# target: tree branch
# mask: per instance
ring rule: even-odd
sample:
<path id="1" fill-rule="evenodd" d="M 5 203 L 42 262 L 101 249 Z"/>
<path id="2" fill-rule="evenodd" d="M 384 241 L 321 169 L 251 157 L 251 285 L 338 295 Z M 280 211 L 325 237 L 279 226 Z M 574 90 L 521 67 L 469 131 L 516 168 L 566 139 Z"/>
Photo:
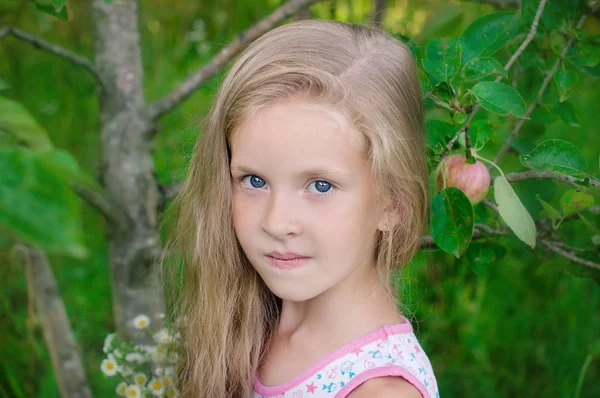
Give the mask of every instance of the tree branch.
<path id="1" fill-rule="evenodd" d="M 569 251 L 564 250 L 555 243 L 544 238 L 538 238 L 538 240 L 552 251 L 572 261 L 595 269 L 600 270 L 600 264 L 595 262 L 578 257 L 573 253 Z"/>
<path id="2" fill-rule="evenodd" d="M 80 184 L 71 184 L 71 187 L 76 194 L 87 203 L 99 211 L 105 218 L 108 222 L 116 226 L 123 226 L 126 222 L 125 216 L 119 216 L 119 212 L 112 206 L 108 200 L 98 193 Z"/>
<path id="3" fill-rule="evenodd" d="M 150 118 L 155 120 L 170 111 L 186 99 L 206 81 L 211 77 L 236 55 L 242 48 L 273 28 L 273 27 L 299 11 L 322 0 L 290 0 L 278 8 L 271 14 L 246 31 L 239 34 L 228 46 L 224 48 L 210 61 L 194 73 L 191 77 L 187 79 L 176 89 L 165 97 L 149 105 L 148 112 Z"/>
<path id="4" fill-rule="evenodd" d="M 546 4 L 546 0 L 541 0 L 539 4 L 533 21 L 528 34 L 523 42 L 517 50 L 511 57 L 504 67 L 507 72 L 529 44 L 535 36 L 541 16 Z M 440 156 L 440 160 L 441 162 L 451 149 L 453 144 L 460 135 L 467 130 L 475 115 L 480 108 L 480 104 L 476 103 L 473 107 L 465 124 L 457 131 L 455 135 L 446 147 L 445 151 Z M 501 81 L 503 76 L 499 76 L 494 80 L 497 82 Z M 527 115 L 530 113 L 528 108 Z M 494 167 L 492 165 L 488 168 Z"/>
<path id="5" fill-rule="evenodd" d="M 8 35 L 11 35 L 16 38 L 24 41 L 39 49 L 41 49 L 65 59 L 75 65 L 83 68 L 90 72 L 96 81 L 101 87 L 103 84 L 99 74 L 90 60 L 65 48 L 45 40 L 40 37 L 10 26 L 5 26 L 0 28 L 0 39 Z"/>
<path id="6" fill-rule="evenodd" d="M 514 172 L 505 174 L 507 181 L 512 182 L 516 182 L 525 180 L 530 179 L 553 179 L 573 185 L 574 184 L 583 182 L 578 178 L 566 175 L 559 173 L 550 172 L 546 171 L 530 170 L 523 172 Z M 590 178 L 590 185 L 595 188 L 600 189 L 600 180 Z M 496 179 L 498 177 L 492 177 L 492 181 Z"/>
<path id="7" fill-rule="evenodd" d="M 563 50 L 555 63 L 546 76 L 537 94 L 537 98 L 541 99 L 545 91 L 551 80 L 557 71 L 560 65 L 565 58 L 575 39 L 572 35 L 568 40 Z M 498 163 L 500 159 L 508 150 L 512 141 L 517 135 L 527 119 L 523 117 L 513 130 L 496 156 L 493 163 Z M 526 117 L 528 117 L 538 104 L 536 99 L 534 99 L 526 111 Z M 583 14 L 579 20 L 576 26 L 577 29 L 581 29 L 588 15 Z M 491 170 L 494 165 L 490 165 L 487 169 Z"/>
<path id="8" fill-rule="evenodd" d="M 24 255 L 28 285 L 35 300 L 35 306 L 39 316 L 43 334 L 50 353 L 52 364 L 61 395 L 67 397 L 91 398 L 92 394 L 87 382 L 83 365 L 79 355 L 78 349 L 60 293 L 49 263 L 44 252 L 38 248 L 18 246 L 17 250 L 21 251 Z"/>
<path id="9" fill-rule="evenodd" d="M 517 50 L 511 57 L 505 66 L 505 69 L 508 70 L 518 58 L 533 39 L 536 33 L 541 15 L 545 7 L 546 0 L 541 0 L 536 12 L 535 16 L 528 34 L 523 42 Z"/>

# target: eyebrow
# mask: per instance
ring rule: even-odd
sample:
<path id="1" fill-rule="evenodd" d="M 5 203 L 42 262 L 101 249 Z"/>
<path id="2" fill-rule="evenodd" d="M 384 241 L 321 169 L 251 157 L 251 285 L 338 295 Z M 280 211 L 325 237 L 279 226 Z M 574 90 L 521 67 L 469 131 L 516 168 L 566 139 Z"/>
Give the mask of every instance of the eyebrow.
<path id="1" fill-rule="evenodd" d="M 302 171 L 298 175 L 303 178 L 312 177 L 328 177 L 344 179 L 349 177 L 349 172 L 339 169 L 331 168 L 317 167 L 319 168 L 313 168 Z M 243 165 L 237 165 L 231 167 L 231 173 L 252 174 L 261 175 L 262 173 L 256 171 L 250 167 Z"/>

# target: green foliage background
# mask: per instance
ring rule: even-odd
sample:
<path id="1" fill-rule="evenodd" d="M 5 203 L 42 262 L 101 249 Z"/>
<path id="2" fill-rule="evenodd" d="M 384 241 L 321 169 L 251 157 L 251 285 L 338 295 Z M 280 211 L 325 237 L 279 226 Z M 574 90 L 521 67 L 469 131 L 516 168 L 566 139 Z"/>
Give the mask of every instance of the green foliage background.
<path id="1" fill-rule="evenodd" d="M 490 268 L 482 268 L 476 258 L 481 245 L 475 243 L 460 260 L 440 250 L 422 250 L 399 278 L 405 304 L 417 333 L 434 366 L 442 397 L 507 397 L 511 396 L 572 397 L 591 346 L 600 340 L 600 278 L 561 257 L 539 248 L 534 252 L 511 234 L 495 239 L 492 246 L 497 259 Z M 8 87 L 1 93 L 24 104 L 50 135 L 55 147 L 71 151 L 83 169 L 95 176 L 99 174 L 100 160 L 99 125 L 95 83 L 87 72 L 11 37 L 0 40 L 0 78 Z M 150 101 L 165 95 L 190 72 L 196 69 L 245 29 L 277 7 L 280 0 L 238 0 L 189 2 L 142 0 L 140 6 L 146 96 Z M 80 211 L 89 257 L 81 261 L 57 255 L 50 257 L 85 364 L 87 375 L 96 396 L 113 396 L 116 382 L 105 378 L 99 370 L 104 337 L 114 330 L 103 219 L 85 203 L 73 211 Z M 0 289 L 2 293 L 0 359 L 0 395 L 10 397 L 58 397 L 58 391 L 47 351 L 27 291 L 23 266 L 17 262 L 7 240 L 0 235 Z M 417 53 L 433 38 L 458 37 L 465 27 L 479 16 L 499 10 L 492 5 L 470 2 L 429 0 L 417 2 L 390 0 L 384 22 L 386 29 L 413 39 Z M 526 154 L 537 144 L 549 138 L 563 138 L 578 147 L 587 161 L 589 172 L 598 176 L 598 151 L 600 143 L 596 121 L 600 96 L 597 66 L 581 74 L 571 101 L 580 125 L 576 128 L 559 119 L 546 123 L 527 123 L 512 148 L 518 154 Z M 162 129 L 156 138 L 156 172 L 161 183 L 166 184 L 181 180 L 201 119 L 208 109 L 222 74 L 212 79 L 181 106 L 161 120 Z M 0 3 L 0 25 L 10 24 L 42 36 L 93 59 L 89 2 L 69 2 L 70 22 L 41 13 L 31 1 L 8 0 Z M 313 17 L 363 23 L 371 12 L 372 0 L 340 0 L 320 3 L 309 9 Z M 538 192 L 555 204 L 566 187 L 548 180 L 529 180 L 512 184 L 531 214 L 539 214 L 541 207 L 534 194 Z M 581 397 L 600 397 L 600 358 L 594 359 L 584 375 Z M 563 225 L 573 245 L 589 246 L 589 231 L 567 224 Z M 519 78 L 527 105 L 539 86 L 539 78 L 526 75 Z M 516 155 L 505 156 L 500 165 L 505 172 L 523 170 Z M 523 62 L 539 63 L 552 62 L 553 56 L 532 49 Z M 502 124 L 487 147 L 498 150 L 510 130 Z M 598 16 L 591 16 L 584 29 L 591 35 L 598 35 L 600 28 Z M 503 49 L 496 57 L 504 62 L 518 44 Z M 552 102 L 558 102 L 558 94 L 553 84 L 545 95 Z M 535 9 L 537 2 L 524 1 L 524 6 Z M 493 159 L 494 151 L 485 149 L 482 154 Z M 0 144 L 9 139 L 0 133 Z M 547 12 L 550 19 L 561 12 Z M 561 38 L 547 37 L 548 44 Z M 558 7 L 552 1 L 547 10 Z M 478 205 L 476 212 L 486 212 Z"/>

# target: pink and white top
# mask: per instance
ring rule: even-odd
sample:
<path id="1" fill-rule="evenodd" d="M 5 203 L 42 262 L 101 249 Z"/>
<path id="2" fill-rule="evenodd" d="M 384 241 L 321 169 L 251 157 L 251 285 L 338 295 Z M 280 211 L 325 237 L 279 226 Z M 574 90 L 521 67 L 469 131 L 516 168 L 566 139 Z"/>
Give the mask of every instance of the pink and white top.
<path id="1" fill-rule="evenodd" d="M 275 386 L 264 386 L 256 375 L 255 377 L 253 398 L 300 398 L 304 397 L 319 398 L 343 398 L 368 379 L 386 376 L 401 376 L 418 389 L 424 398 L 439 398 L 437 383 L 429 360 L 419 343 L 407 318 L 403 317 L 404 323 L 387 325 L 358 338 L 330 353 L 301 374 L 282 384 Z"/>

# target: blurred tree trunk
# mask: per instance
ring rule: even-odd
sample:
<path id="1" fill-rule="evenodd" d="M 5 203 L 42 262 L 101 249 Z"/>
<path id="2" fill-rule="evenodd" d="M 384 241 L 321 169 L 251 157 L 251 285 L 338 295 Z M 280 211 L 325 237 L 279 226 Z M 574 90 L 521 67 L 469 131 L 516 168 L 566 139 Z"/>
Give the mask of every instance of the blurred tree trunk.
<path id="1" fill-rule="evenodd" d="M 121 212 L 121 223 L 112 223 L 107 227 L 114 317 L 119 335 L 130 338 L 134 335 L 131 320 L 136 314 L 146 314 L 157 322 L 159 313 L 164 312 L 163 296 L 158 274 L 154 266 L 161 250 L 158 232 L 158 214 L 159 192 L 154 170 L 152 132 L 154 124 L 144 110 L 143 74 L 138 23 L 138 3 L 134 0 L 126 0 L 109 5 L 102 0 L 93 0 L 93 25 L 95 36 L 95 65 L 102 81 L 103 87 L 100 97 L 102 156 L 101 178 L 105 187 L 107 199 Z"/>
<path id="2" fill-rule="evenodd" d="M 45 340 L 49 350 L 58 386 L 62 397 L 85 398 L 92 397 L 86 378 L 84 370 L 67 315 L 58 287 L 45 253 L 40 248 L 26 248 L 24 252 L 26 265 L 28 285 L 35 302 Z"/>

